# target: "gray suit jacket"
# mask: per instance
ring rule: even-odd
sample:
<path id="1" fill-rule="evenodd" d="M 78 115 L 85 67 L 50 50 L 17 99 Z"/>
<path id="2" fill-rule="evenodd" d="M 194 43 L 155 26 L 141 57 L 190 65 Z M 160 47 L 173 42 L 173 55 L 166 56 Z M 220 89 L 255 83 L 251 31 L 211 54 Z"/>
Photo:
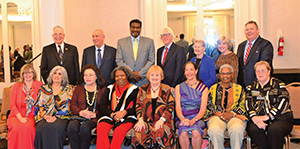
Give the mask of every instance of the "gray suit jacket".
<path id="1" fill-rule="evenodd" d="M 154 41 L 151 39 L 146 37 L 142 37 L 141 35 L 138 48 L 137 58 L 135 62 L 134 58 L 133 49 L 131 38 L 131 36 L 129 36 L 118 40 L 117 46 L 116 61 L 117 65 L 120 66 L 126 66 L 132 71 L 140 71 L 140 75 L 144 77 L 141 80 L 135 84 L 140 87 L 141 86 L 148 83 L 148 82 L 146 78 L 146 74 L 148 70 L 155 62 L 155 52 Z"/>

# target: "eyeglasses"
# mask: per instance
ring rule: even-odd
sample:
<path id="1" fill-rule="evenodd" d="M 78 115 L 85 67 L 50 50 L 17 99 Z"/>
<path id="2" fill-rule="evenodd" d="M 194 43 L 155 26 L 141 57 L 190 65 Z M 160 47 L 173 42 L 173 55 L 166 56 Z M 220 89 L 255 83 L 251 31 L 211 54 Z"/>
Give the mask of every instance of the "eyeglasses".
<path id="1" fill-rule="evenodd" d="M 83 76 L 87 78 L 90 77 L 94 77 L 96 75 L 91 74 L 89 75 L 85 75 Z"/>
<path id="2" fill-rule="evenodd" d="M 220 73 L 220 75 L 231 75 L 233 73 L 231 72 L 227 73 Z"/>
<path id="3" fill-rule="evenodd" d="M 163 37 L 170 36 L 172 34 L 168 33 L 166 34 L 162 34 L 159 36 Z"/>

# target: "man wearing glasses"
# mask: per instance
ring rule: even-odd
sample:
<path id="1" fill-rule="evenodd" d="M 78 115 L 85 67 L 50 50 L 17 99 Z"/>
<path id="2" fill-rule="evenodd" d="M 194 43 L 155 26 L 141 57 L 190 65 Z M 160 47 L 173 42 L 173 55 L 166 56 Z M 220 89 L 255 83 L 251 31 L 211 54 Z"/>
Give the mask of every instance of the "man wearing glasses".
<path id="1" fill-rule="evenodd" d="M 42 76 L 45 83 L 47 84 L 47 79 L 52 68 L 56 66 L 57 65 L 59 65 L 65 68 L 68 74 L 69 83 L 75 86 L 79 77 L 79 71 L 78 52 L 77 47 L 66 43 L 64 41 L 65 36 L 63 27 L 57 26 L 53 27 L 53 31 L 52 38 L 53 36 L 54 43 L 43 47 L 41 63 L 41 76 Z"/>
<path id="2" fill-rule="evenodd" d="M 162 82 L 174 88 L 176 85 L 182 82 L 182 78 L 184 73 L 184 66 L 186 62 L 186 57 L 184 48 L 178 45 L 173 42 L 174 36 L 174 34 L 171 28 L 167 27 L 162 30 L 161 36 L 160 34 L 161 39 L 164 44 L 164 46 L 160 47 L 157 52 L 157 65 L 158 65 L 163 69 L 164 73 L 164 78 Z"/>

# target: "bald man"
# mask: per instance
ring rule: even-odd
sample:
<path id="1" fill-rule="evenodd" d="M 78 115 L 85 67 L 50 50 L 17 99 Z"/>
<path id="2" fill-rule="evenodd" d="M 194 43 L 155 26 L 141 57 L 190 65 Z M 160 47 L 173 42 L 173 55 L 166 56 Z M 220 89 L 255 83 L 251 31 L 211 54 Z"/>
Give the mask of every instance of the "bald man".
<path id="1" fill-rule="evenodd" d="M 52 68 L 58 65 L 59 65 L 65 68 L 68 74 L 69 83 L 75 86 L 79 77 L 79 71 L 78 52 L 77 47 L 73 45 L 65 43 L 64 40 L 65 36 L 63 27 L 57 26 L 53 27 L 53 32 L 52 36 L 54 41 L 54 43 L 43 47 L 41 63 L 41 74 L 45 83 L 47 83 L 47 79 Z"/>
<path id="2" fill-rule="evenodd" d="M 100 29 L 96 29 L 92 34 L 92 38 L 94 45 L 86 48 L 84 50 L 82 61 L 82 67 L 83 67 L 88 64 L 92 64 L 96 66 L 100 69 L 101 73 L 105 79 L 107 85 L 114 83 L 114 79 L 111 79 L 110 75 L 112 71 L 116 66 L 116 61 L 115 63 L 116 55 L 116 49 L 113 47 L 109 46 L 104 43 L 105 37 L 104 31 Z"/>

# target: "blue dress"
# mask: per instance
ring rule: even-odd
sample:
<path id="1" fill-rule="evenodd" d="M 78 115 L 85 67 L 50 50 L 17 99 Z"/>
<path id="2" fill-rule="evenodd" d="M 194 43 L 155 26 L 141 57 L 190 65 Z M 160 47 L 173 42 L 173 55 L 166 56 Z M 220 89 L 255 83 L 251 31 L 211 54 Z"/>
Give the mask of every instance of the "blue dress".
<path id="1" fill-rule="evenodd" d="M 180 85 L 181 103 L 182 113 L 184 116 L 186 118 L 191 120 L 193 118 L 199 113 L 201 105 L 201 100 L 202 94 L 206 87 L 203 83 L 199 83 L 195 89 L 189 86 L 184 82 L 183 81 Z M 176 127 L 179 128 L 178 133 L 179 137 L 182 132 L 183 131 L 187 131 L 198 130 L 201 134 L 202 137 L 203 135 L 203 129 L 206 128 L 206 125 L 202 119 L 196 122 L 194 125 L 190 126 L 180 126 L 178 125 L 182 122 L 179 119 L 178 120 L 176 123 Z"/>

